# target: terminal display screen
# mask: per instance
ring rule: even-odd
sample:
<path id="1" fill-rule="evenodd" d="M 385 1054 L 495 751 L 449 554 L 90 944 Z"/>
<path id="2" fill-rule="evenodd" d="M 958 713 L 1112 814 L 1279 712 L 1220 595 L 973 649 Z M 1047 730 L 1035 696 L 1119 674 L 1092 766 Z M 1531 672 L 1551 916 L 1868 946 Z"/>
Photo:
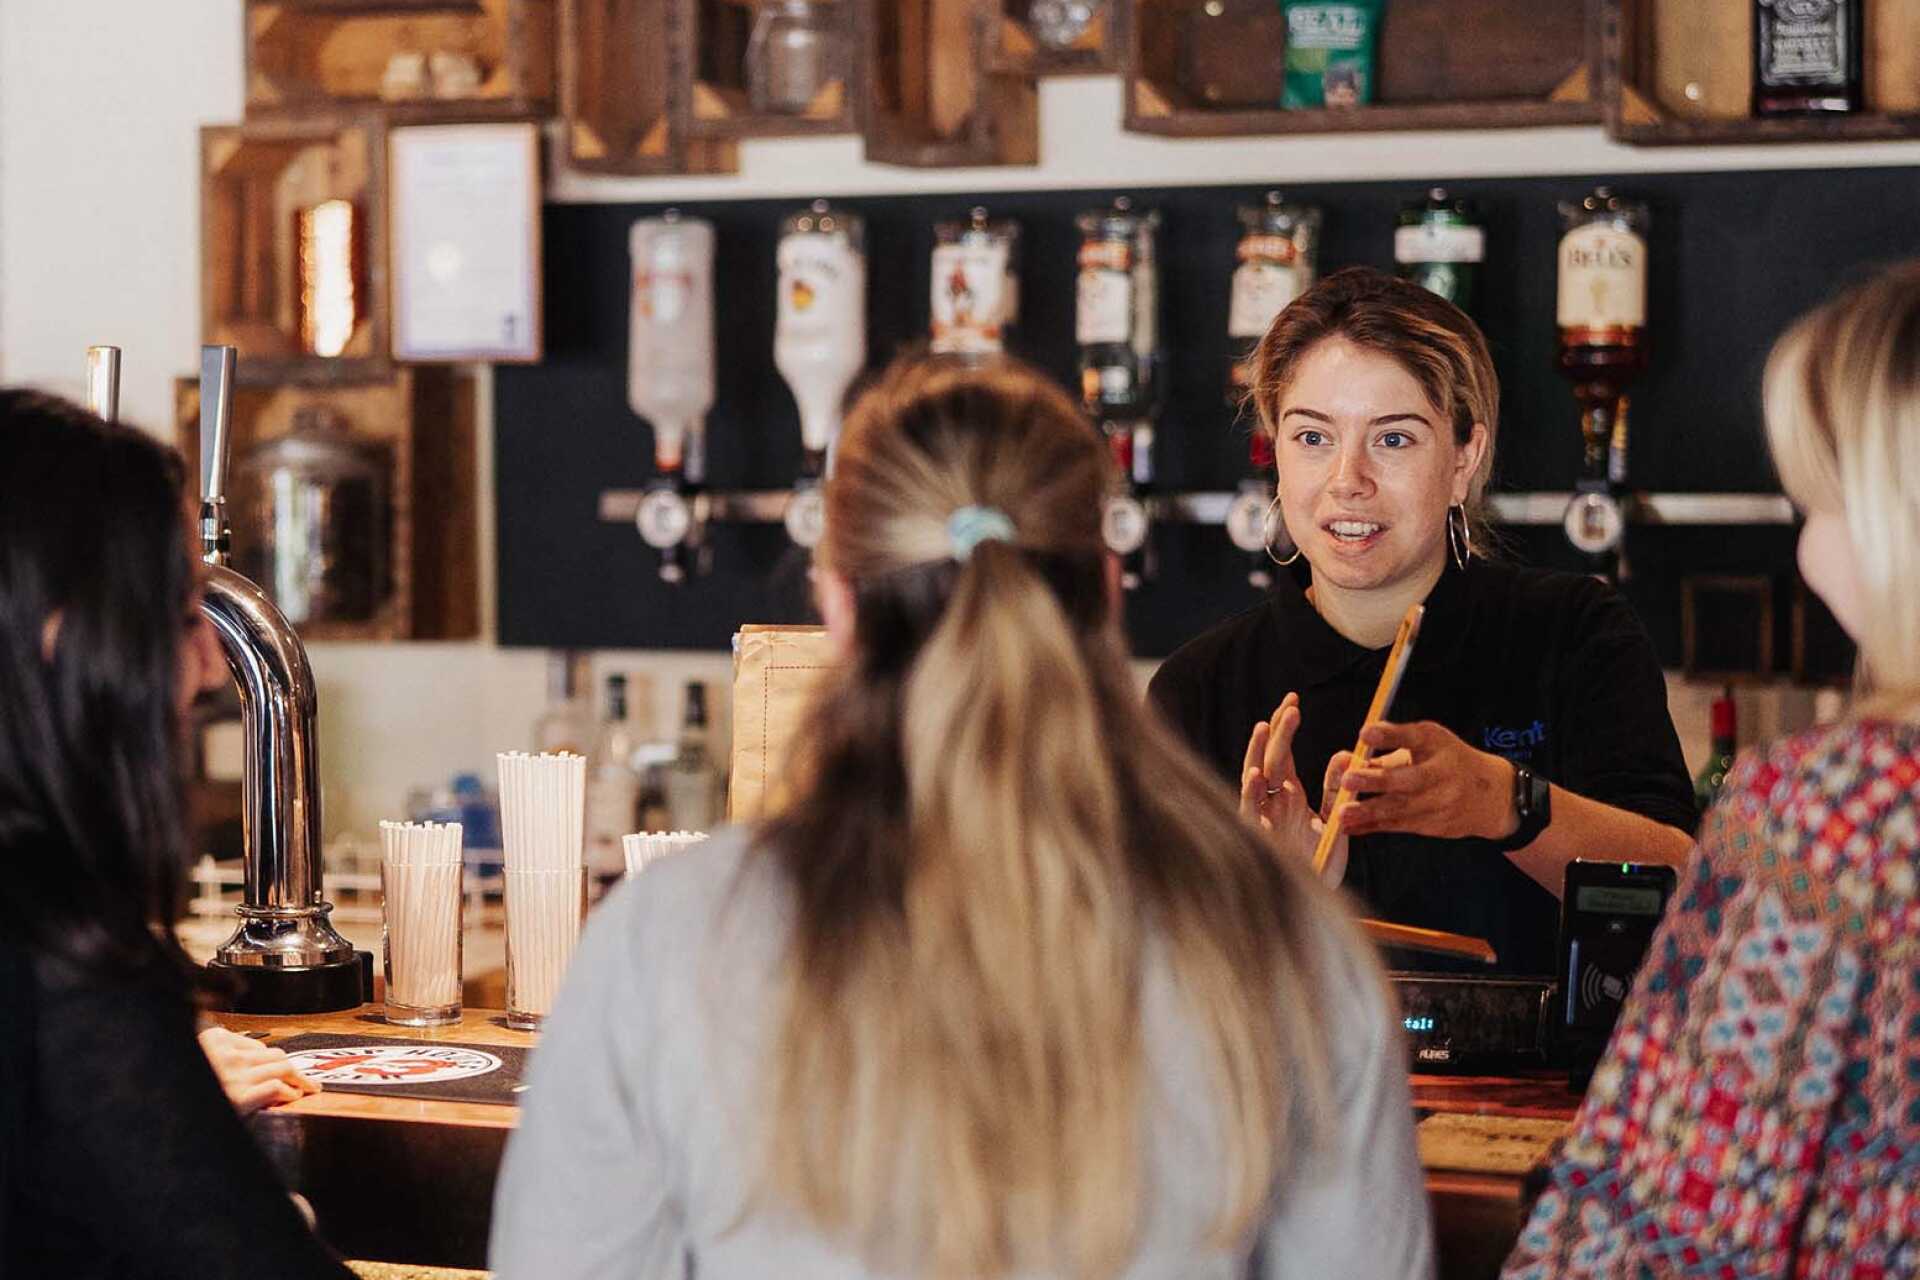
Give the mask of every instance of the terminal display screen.
<path id="1" fill-rule="evenodd" d="M 1600 914 L 1659 916 L 1663 908 L 1663 892 L 1657 887 L 1637 887 L 1618 885 L 1581 885 L 1575 889 L 1575 908 L 1579 911 Z"/>

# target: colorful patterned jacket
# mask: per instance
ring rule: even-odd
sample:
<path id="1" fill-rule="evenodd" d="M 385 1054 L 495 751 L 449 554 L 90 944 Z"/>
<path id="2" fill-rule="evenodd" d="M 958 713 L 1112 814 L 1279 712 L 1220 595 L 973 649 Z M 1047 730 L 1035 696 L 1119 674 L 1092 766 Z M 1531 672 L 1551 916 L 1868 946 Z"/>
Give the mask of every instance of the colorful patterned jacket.
<path id="1" fill-rule="evenodd" d="M 1920 1276 L 1920 750 L 1920 726 L 1868 722 L 1818 729 L 1741 759 L 1714 809 L 1552 1175 L 1503 1273 L 1506 1280 L 1582 1277 L 1861 1280 Z"/>

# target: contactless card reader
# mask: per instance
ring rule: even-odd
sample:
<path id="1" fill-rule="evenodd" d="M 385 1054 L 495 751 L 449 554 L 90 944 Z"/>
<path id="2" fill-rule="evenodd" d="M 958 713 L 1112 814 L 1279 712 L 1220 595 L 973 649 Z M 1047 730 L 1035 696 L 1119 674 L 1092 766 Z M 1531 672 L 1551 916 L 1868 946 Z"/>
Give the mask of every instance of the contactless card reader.
<path id="1" fill-rule="evenodd" d="M 1674 868 L 1665 865 L 1577 860 L 1567 867 L 1562 901 L 1561 940 L 1563 991 L 1562 1042 L 1573 1088 L 1584 1089 L 1593 1072 L 1677 883 Z"/>

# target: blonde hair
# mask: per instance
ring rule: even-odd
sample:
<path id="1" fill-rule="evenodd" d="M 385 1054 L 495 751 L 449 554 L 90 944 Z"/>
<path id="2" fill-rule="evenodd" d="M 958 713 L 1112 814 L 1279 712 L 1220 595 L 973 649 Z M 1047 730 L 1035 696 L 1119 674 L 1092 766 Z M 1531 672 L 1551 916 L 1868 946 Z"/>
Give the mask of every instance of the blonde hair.
<path id="1" fill-rule="evenodd" d="M 1488 345 L 1479 327 L 1458 307 L 1421 286 L 1366 267 L 1349 267 L 1327 276 L 1278 313 L 1252 354 L 1251 397 L 1264 432 L 1277 434 L 1280 403 L 1303 358 L 1322 341 L 1337 337 L 1393 358 L 1419 383 L 1425 396 L 1451 425 L 1455 445 L 1466 445 L 1477 423 L 1487 428 L 1487 448 L 1469 483 L 1465 509 L 1477 546 L 1494 546 L 1485 493 L 1492 477 L 1499 425 L 1500 387 Z"/>
<path id="2" fill-rule="evenodd" d="M 1842 515 L 1849 533 L 1861 598 L 1857 626 L 1863 691 L 1872 694 L 1865 710 L 1920 701 L 1920 261 L 1890 268 L 1841 293 L 1799 319 L 1775 344 L 1764 373 L 1764 409 L 1769 447 L 1784 489 L 1802 508 Z"/>
<path id="3" fill-rule="evenodd" d="M 1104 449 L 1071 400 L 1041 374 L 1011 361 L 975 368 L 924 359 L 896 364 L 850 410 L 829 484 L 822 561 L 854 586 L 855 653 L 816 701 L 795 803 L 761 832 L 755 849 L 779 862 L 797 902 L 769 1084 L 768 1187 L 823 1231 L 880 1264 L 942 1276 L 996 1276 L 1027 1268 L 1110 1276 L 1131 1256 L 1145 1188 L 1141 1145 L 1149 1093 L 1141 1025 L 1142 981 L 1150 950 L 1166 956 L 1212 1057 L 1225 1187 L 1214 1243 L 1239 1245 L 1283 1177 L 1327 1135 L 1332 1094 L 1323 1005 L 1328 957 L 1346 954 L 1362 974 L 1373 961 L 1326 891 L 1239 819 L 1231 794 L 1149 713 L 1134 684 L 1108 593 L 1099 519 L 1110 472 Z M 1004 512 L 1014 532 L 956 557 L 948 520 L 970 505 Z"/>

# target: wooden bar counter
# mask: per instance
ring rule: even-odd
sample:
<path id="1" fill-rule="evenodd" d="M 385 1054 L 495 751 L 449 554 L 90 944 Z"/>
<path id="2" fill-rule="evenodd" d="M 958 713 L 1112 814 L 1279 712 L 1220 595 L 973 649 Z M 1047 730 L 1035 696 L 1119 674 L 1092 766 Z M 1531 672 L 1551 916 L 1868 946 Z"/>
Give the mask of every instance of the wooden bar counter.
<path id="1" fill-rule="evenodd" d="M 326 1091 L 259 1114 L 250 1123 L 289 1183 L 312 1202 L 329 1243 L 347 1257 L 458 1267 L 483 1268 L 494 1183 L 505 1142 L 517 1119 L 517 1108 L 487 1104 L 418 1100 Z M 1505 1165 L 1493 1151 L 1476 1151 L 1476 1124 L 1489 1129 L 1489 1148 L 1517 1128 L 1538 1147 L 1570 1121 L 1580 1099 L 1566 1089 L 1565 1076 L 1546 1073 L 1528 1077 L 1414 1076 L 1413 1093 L 1445 1280 L 1492 1278 L 1519 1231 L 1524 1170 L 1510 1157 L 1528 1146 L 1509 1142 Z M 434 1029 L 395 1027 L 384 1022 L 377 1004 L 355 1010 L 307 1017 L 216 1016 L 222 1026 L 274 1040 L 312 1033 L 533 1048 L 538 1035 L 508 1029 L 500 1012 L 470 1008 L 456 1026 Z M 1437 1118 L 1454 1129 L 1446 1143 L 1427 1141 Z"/>

